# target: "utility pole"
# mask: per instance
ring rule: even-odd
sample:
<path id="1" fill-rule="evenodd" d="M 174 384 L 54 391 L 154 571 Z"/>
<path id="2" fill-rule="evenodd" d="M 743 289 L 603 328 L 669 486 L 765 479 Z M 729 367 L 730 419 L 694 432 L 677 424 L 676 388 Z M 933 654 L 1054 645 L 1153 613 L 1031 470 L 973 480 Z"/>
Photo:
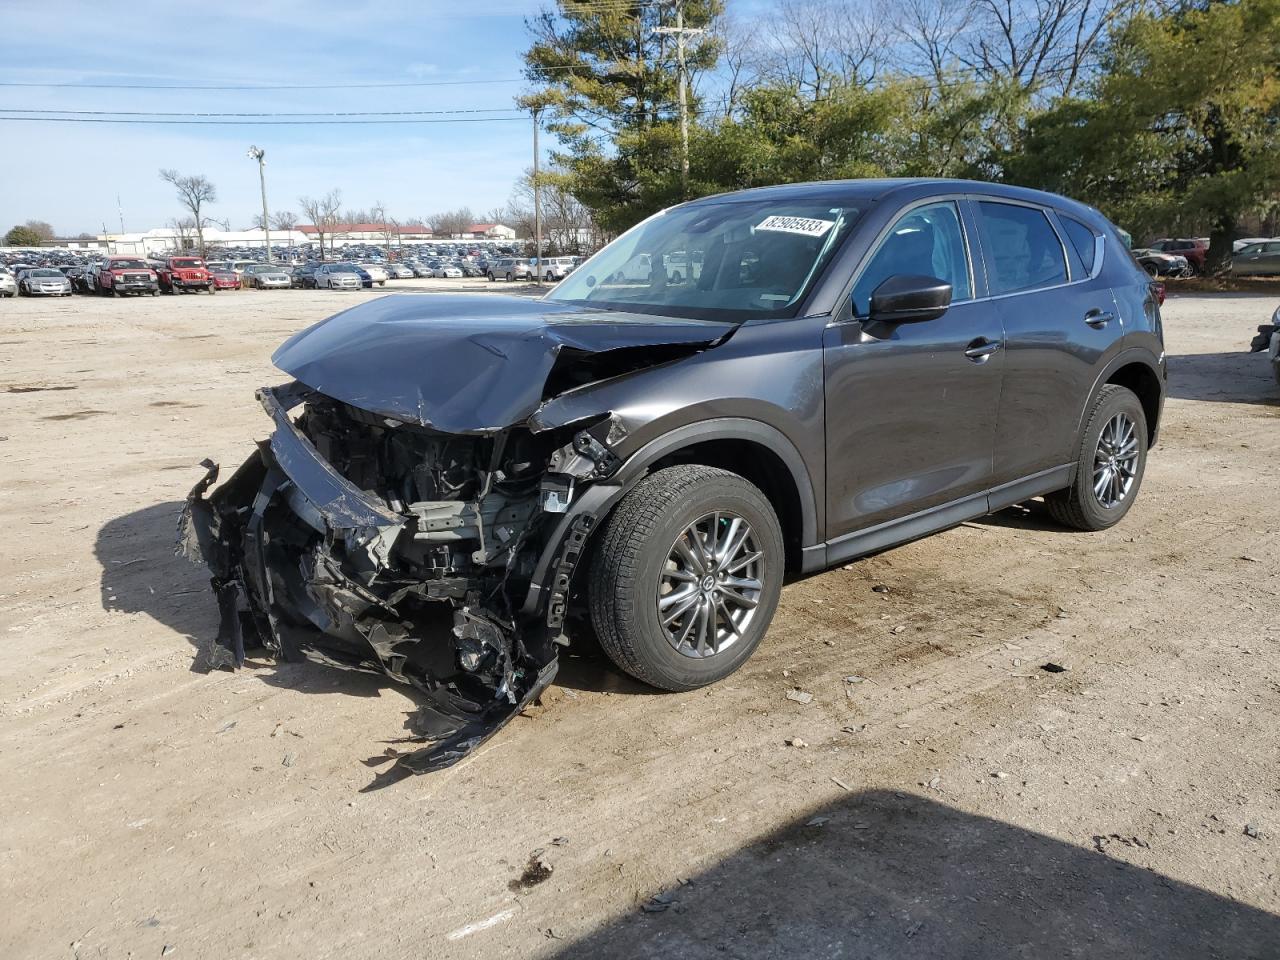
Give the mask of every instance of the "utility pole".
<path id="1" fill-rule="evenodd" d="M 701 34 L 705 31 L 700 28 L 688 28 L 684 26 L 683 10 L 684 0 L 675 0 L 676 27 L 658 27 L 655 33 L 675 35 L 677 40 L 678 89 L 681 147 L 681 173 L 682 199 L 688 199 L 689 173 L 688 114 L 688 78 L 685 39 L 686 34 Z"/>
<path id="2" fill-rule="evenodd" d="M 542 234 L 540 200 L 539 153 L 539 109 L 535 107 L 532 111 L 533 121 L 533 182 L 536 260 L 535 265 L 535 280 L 540 286 L 542 282 Z"/>
<path id="3" fill-rule="evenodd" d="M 272 260 L 272 253 L 270 241 L 268 204 L 265 186 L 265 175 L 264 171 L 265 161 L 265 151 L 253 144 L 249 149 L 247 154 L 250 159 L 256 159 L 259 166 L 262 205 L 263 225 L 265 240 L 266 260 L 269 264 Z"/>
<path id="4" fill-rule="evenodd" d="M 117 194 L 117 203 L 118 215 L 120 226 L 120 230 L 121 234 L 125 233 L 122 206 L 120 196 L 121 195 Z"/>

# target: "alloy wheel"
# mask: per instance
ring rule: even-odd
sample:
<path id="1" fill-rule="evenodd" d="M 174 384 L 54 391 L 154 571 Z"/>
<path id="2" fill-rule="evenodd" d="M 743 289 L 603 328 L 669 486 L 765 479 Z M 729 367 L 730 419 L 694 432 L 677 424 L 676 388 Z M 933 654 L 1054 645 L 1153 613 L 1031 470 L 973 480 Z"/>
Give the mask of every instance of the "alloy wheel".
<path id="1" fill-rule="evenodd" d="M 1139 454 L 1139 443 L 1134 422 L 1125 413 L 1117 413 L 1109 419 L 1101 431 L 1094 457 L 1093 486 L 1094 494 L 1101 506 L 1108 509 L 1115 508 L 1125 501 L 1134 485 Z"/>
<path id="2" fill-rule="evenodd" d="M 763 592 L 763 553 L 759 550 L 753 531 L 745 519 L 726 510 L 705 515 L 684 529 L 671 547 L 660 575 L 656 598 L 659 621 L 670 645 L 680 654 L 694 658 L 711 657 L 725 651 L 743 636 L 753 618 Z"/>

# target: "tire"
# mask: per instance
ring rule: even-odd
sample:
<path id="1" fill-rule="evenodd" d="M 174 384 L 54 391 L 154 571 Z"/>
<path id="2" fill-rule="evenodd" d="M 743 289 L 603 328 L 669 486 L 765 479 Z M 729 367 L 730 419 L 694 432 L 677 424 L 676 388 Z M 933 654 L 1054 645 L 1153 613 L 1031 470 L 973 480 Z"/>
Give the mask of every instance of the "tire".
<path id="1" fill-rule="evenodd" d="M 216 294 L 217 290 L 215 285 L 211 284 L 206 288 L 209 294 Z"/>
<path id="2" fill-rule="evenodd" d="M 496 279 L 494 274 L 492 272 L 488 272 L 487 276 L 488 282 L 495 282 Z"/>
<path id="3" fill-rule="evenodd" d="M 768 629 L 779 598 L 784 571 L 784 550 L 781 530 L 774 511 L 762 493 L 744 478 L 724 470 L 698 465 L 676 465 L 646 476 L 623 498 L 599 532 L 588 583 L 588 604 L 592 622 L 603 649 L 619 668 L 639 680 L 664 690 L 683 691 L 707 685 L 728 676 L 750 657 Z M 754 609 L 726 600 L 720 610 L 742 613 L 741 634 L 735 638 L 715 607 L 705 606 L 695 582 L 670 592 L 690 590 L 695 605 L 673 623 L 673 631 L 698 632 L 701 610 L 717 611 L 714 627 L 718 638 L 722 622 L 726 636 L 718 639 L 722 648 L 707 655 L 695 655 L 692 638 L 685 653 L 678 650 L 660 619 L 658 597 L 665 578 L 681 570 L 672 558 L 681 544 L 689 545 L 688 530 L 695 525 L 717 529 L 727 538 L 731 520 L 726 513 L 748 524 L 749 536 L 728 560 L 758 552 L 751 566 L 732 568 L 727 572 L 754 573 L 758 589 L 739 591 L 755 600 Z M 707 642 L 699 650 L 713 648 Z"/>
<path id="4" fill-rule="evenodd" d="M 160 293 L 158 289 L 156 290 L 151 291 L 151 295 L 154 297 L 158 297 Z"/>
<path id="5" fill-rule="evenodd" d="M 1153 263 L 1146 263 L 1142 265 L 1146 273 L 1153 279 L 1157 279 L 1159 276 L 1159 269 L 1157 265 Z"/>
<path id="6" fill-rule="evenodd" d="M 505 281 L 509 283 L 512 282 L 513 278 L 512 273 L 508 272 L 505 277 Z"/>
<path id="7" fill-rule="evenodd" d="M 1144 410 L 1137 396 L 1125 387 L 1107 383 L 1100 390 L 1081 436 L 1074 482 L 1067 489 L 1055 492 L 1045 498 L 1050 514 L 1061 524 L 1083 531 L 1101 531 L 1118 523 L 1130 509 L 1140 490 L 1147 455 L 1148 429 Z M 1095 492 L 1095 483 L 1105 474 L 1108 438 L 1116 436 L 1109 432 L 1116 419 L 1121 417 L 1120 439 L 1127 444 L 1125 429 L 1131 430 L 1134 451 L 1126 469 L 1120 471 L 1121 482 L 1128 476 L 1128 486 L 1118 501 L 1114 499 L 1118 487 L 1104 487 L 1101 495 Z M 1124 468 L 1126 461 L 1123 456 L 1115 460 Z M 1127 446 L 1120 446 L 1119 452 L 1127 451 Z"/>

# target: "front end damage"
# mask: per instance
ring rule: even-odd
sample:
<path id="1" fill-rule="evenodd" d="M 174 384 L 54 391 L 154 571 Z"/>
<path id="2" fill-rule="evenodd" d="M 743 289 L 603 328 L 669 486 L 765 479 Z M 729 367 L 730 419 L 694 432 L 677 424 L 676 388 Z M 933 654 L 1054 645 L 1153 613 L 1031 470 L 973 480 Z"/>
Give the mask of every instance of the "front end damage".
<path id="1" fill-rule="evenodd" d="M 535 571 L 577 488 L 608 478 L 620 463 L 609 447 L 619 439 L 620 424 L 609 416 L 536 433 L 527 423 L 478 434 L 448 433 L 353 406 L 297 382 L 258 391 L 258 399 L 276 426 L 273 435 L 212 494 L 220 470 L 214 463 L 189 496 L 179 530 L 179 551 L 209 567 L 221 617 L 210 665 L 239 667 L 249 649 L 262 648 L 286 660 L 309 659 L 350 669 L 380 672 L 419 689 L 425 696 L 419 719 L 428 744 L 417 751 L 397 754 L 400 773 L 443 769 L 466 755 L 540 694 L 555 676 L 569 581 L 594 518 L 580 515 L 556 550 L 547 585 L 530 590 Z M 526 600 L 531 594 L 544 598 L 531 610 Z"/>

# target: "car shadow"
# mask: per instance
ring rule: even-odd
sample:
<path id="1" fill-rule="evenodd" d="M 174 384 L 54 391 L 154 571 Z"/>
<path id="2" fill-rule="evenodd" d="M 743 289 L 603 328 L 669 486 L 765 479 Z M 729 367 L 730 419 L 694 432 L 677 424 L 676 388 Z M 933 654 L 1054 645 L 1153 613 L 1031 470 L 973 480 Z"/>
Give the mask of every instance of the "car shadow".
<path id="1" fill-rule="evenodd" d="M 1168 397 L 1178 399 L 1253 404 L 1280 407 L 1280 386 L 1276 383 L 1265 353 L 1252 353 L 1242 350 L 1231 352 L 1169 355 L 1168 360 L 1169 379 L 1168 386 Z"/>
<path id="2" fill-rule="evenodd" d="M 1126 836 L 1101 823 L 1097 835 L 1068 843 L 911 794 L 872 790 L 853 793 L 751 843 L 690 878 L 672 879 L 666 890 L 645 889 L 630 913 L 551 954 L 561 960 L 594 960 L 611 957 L 764 960 L 768 958 L 948 958 L 952 960 L 1038 960 L 1042 958 L 1199 960 L 1280 957 L 1280 917 L 1159 874 L 1142 864 L 1165 836 Z M 1267 842 L 1242 836 L 1228 840 L 1240 844 Z"/>

